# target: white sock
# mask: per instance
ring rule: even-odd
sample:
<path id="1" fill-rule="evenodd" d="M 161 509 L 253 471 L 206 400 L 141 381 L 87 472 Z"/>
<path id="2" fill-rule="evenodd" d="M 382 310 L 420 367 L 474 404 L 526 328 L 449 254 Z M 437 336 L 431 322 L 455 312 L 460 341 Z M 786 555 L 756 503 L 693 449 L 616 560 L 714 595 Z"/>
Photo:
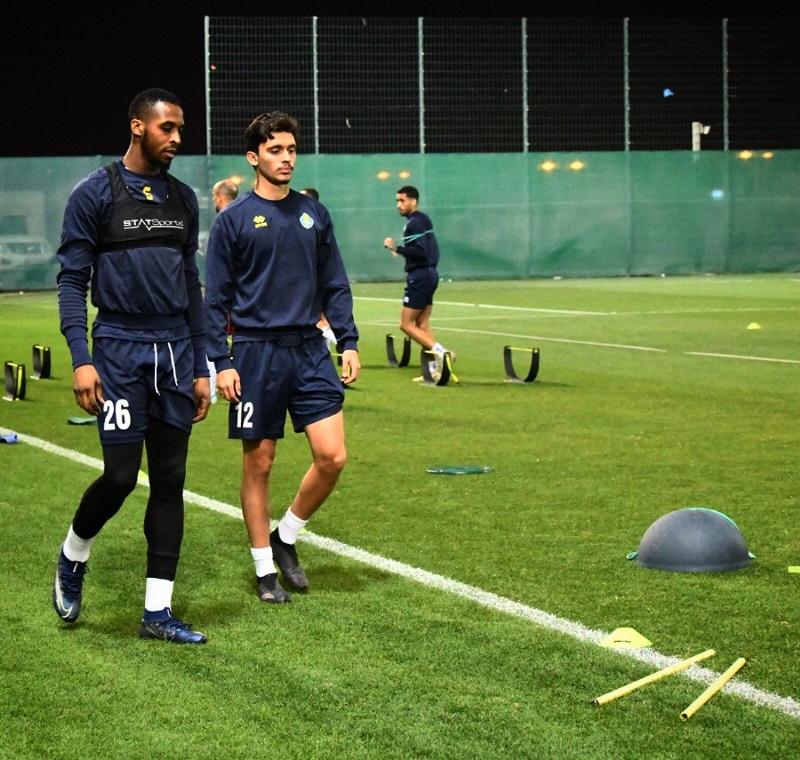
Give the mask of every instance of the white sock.
<path id="1" fill-rule="evenodd" d="M 87 539 L 83 539 L 77 536 L 71 525 L 63 545 L 63 551 L 68 560 L 75 562 L 87 562 L 90 555 L 91 545 L 95 538 Z"/>
<path id="2" fill-rule="evenodd" d="M 441 343 L 437 342 L 430 350 L 438 354 L 443 354 L 448 351 L 447 350 Z"/>
<path id="3" fill-rule="evenodd" d="M 145 607 L 146 611 L 155 612 L 171 607 L 171 603 L 174 581 L 148 577 L 146 580 L 146 590 Z"/>
<path id="4" fill-rule="evenodd" d="M 284 543 L 291 544 L 295 544 L 299 533 L 307 523 L 307 520 L 302 520 L 291 512 L 288 508 L 278 526 L 279 537 Z"/>
<path id="5" fill-rule="evenodd" d="M 257 577 L 262 577 L 266 575 L 275 573 L 277 572 L 274 563 L 273 558 L 272 547 L 267 547 L 250 549 L 254 564 Z"/>

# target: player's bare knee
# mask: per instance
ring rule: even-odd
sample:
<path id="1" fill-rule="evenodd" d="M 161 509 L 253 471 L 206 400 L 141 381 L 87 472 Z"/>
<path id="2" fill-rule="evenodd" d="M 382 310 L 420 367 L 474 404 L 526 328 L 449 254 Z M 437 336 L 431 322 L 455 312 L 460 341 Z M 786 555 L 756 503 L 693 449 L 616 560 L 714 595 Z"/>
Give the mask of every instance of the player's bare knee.
<path id="1" fill-rule="evenodd" d="M 274 461 L 273 459 L 264 457 L 254 461 L 248 461 L 245 466 L 244 471 L 245 478 L 251 478 L 266 481 L 270 476 Z"/>
<path id="2" fill-rule="evenodd" d="M 315 462 L 316 466 L 328 477 L 338 478 L 345 466 L 347 458 L 346 450 L 343 447 L 342 449 L 316 457 Z"/>

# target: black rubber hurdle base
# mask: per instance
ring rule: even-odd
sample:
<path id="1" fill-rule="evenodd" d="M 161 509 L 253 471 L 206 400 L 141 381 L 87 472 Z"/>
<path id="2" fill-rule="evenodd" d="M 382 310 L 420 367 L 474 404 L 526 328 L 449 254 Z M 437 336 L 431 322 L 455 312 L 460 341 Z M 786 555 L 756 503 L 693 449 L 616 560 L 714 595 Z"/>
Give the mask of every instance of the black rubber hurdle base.
<path id="1" fill-rule="evenodd" d="M 51 350 L 49 346 L 35 345 L 32 348 L 32 360 L 33 370 L 32 377 L 35 379 L 47 379 L 51 377 Z"/>
<path id="2" fill-rule="evenodd" d="M 504 348 L 504 362 L 506 377 L 509 382 L 531 382 L 537 378 L 540 362 L 539 348 L 521 348 L 506 345 Z M 513 352 L 530 353 L 530 365 L 528 369 L 527 374 L 524 378 L 519 376 L 515 371 L 513 359 Z"/>
<path id="3" fill-rule="evenodd" d="M 4 400 L 21 400 L 25 398 L 26 388 L 26 378 L 25 374 L 26 370 L 25 365 L 9 361 L 5 361 L 5 391 Z"/>
<path id="4" fill-rule="evenodd" d="M 386 346 L 387 358 L 390 366 L 395 368 L 408 366 L 411 355 L 411 339 L 407 336 L 404 337 L 402 353 L 399 361 L 396 355 L 394 343 L 394 336 L 391 334 L 386 334 Z"/>
<path id="5" fill-rule="evenodd" d="M 423 385 L 446 386 L 452 378 L 455 383 L 459 382 L 452 370 L 452 361 L 450 352 L 445 352 L 440 367 L 440 376 L 436 380 L 431 373 L 430 364 L 431 359 L 436 356 L 435 352 L 427 349 L 422 349 L 420 355 L 420 361 Z"/>

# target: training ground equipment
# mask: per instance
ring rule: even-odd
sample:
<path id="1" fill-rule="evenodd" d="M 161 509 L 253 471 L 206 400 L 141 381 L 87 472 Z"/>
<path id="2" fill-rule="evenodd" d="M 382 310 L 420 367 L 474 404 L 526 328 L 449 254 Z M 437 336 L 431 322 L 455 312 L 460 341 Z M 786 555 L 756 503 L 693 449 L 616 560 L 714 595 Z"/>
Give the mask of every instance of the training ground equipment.
<path id="1" fill-rule="evenodd" d="M 688 668 L 698 662 L 714 655 L 716 650 L 710 649 L 699 654 L 674 664 L 645 677 L 593 699 L 591 703 L 594 706 L 600 706 L 627 694 L 642 686 L 662 679 L 670 675 Z"/>
<path id="2" fill-rule="evenodd" d="M 719 572 L 747 567 L 752 557 L 741 533 L 735 523 L 727 516 L 713 509 L 688 507 L 664 515 L 653 523 L 643 535 L 636 557 L 638 565 L 647 568 L 681 572 Z"/>
<path id="3" fill-rule="evenodd" d="M 443 465 L 441 466 L 433 466 L 427 468 L 427 472 L 431 474 L 444 475 L 485 474 L 495 471 L 491 466 L 471 465 Z"/>
<path id="4" fill-rule="evenodd" d="M 394 336 L 391 334 L 386 334 L 386 349 L 388 361 L 391 367 L 395 368 L 408 366 L 411 355 L 411 340 L 408 336 L 404 337 L 402 354 L 400 359 L 398 360 L 396 355 L 394 343 Z"/>
<path id="5" fill-rule="evenodd" d="M 33 372 L 32 377 L 35 379 L 47 379 L 51 377 L 51 351 L 50 347 L 39 345 L 33 345 L 32 350 L 32 360 Z"/>
<path id="6" fill-rule="evenodd" d="M 445 352 L 442 359 L 440 367 L 440 371 L 438 379 L 433 377 L 430 365 L 431 361 L 437 357 L 436 352 L 426 349 L 422 349 L 420 355 L 421 371 L 424 385 L 445 386 L 452 379 L 454 383 L 459 383 L 458 379 L 452 371 L 452 362 L 450 352 Z"/>
<path id="7" fill-rule="evenodd" d="M 701 694 L 695 701 L 680 714 L 681 720 L 687 720 L 715 694 L 720 691 L 723 687 L 745 664 L 746 660 L 740 657 Z"/>
<path id="8" fill-rule="evenodd" d="M 641 648 L 649 646 L 653 643 L 635 630 L 635 629 L 628 627 L 624 627 L 616 629 L 599 643 L 603 647 L 624 649 Z"/>
<path id="9" fill-rule="evenodd" d="M 539 369 L 540 357 L 538 348 L 523 348 L 506 345 L 504 348 L 504 362 L 507 381 L 520 383 L 523 382 L 531 382 L 536 379 Z M 522 352 L 530 354 L 530 364 L 527 375 L 523 378 L 517 375 L 514 367 L 513 358 L 513 352 Z"/>
<path id="10" fill-rule="evenodd" d="M 20 364 L 10 361 L 5 361 L 5 391 L 4 400 L 21 400 L 25 398 L 26 388 L 26 379 L 25 375 L 26 369 L 24 364 Z"/>

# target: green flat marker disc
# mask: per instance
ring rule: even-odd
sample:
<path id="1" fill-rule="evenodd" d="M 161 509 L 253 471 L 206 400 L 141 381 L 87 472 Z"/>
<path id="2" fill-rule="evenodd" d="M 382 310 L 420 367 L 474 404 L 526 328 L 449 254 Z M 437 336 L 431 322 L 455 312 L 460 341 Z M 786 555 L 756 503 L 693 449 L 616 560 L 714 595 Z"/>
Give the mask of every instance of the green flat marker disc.
<path id="1" fill-rule="evenodd" d="M 433 474 L 455 475 L 472 474 L 486 474 L 494 471 L 494 468 L 489 466 L 467 465 L 451 465 L 447 466 L 436 466 L 427 468 L 427 472 Z"/>
<path id="2" fill-rule="evenodd" d="M 72 416 L 67 419 L 68 424 L 75 425 L 90 425 L 97 424 L 97 417 L 92 416 L 88 417 L 82 417 Z"/>

